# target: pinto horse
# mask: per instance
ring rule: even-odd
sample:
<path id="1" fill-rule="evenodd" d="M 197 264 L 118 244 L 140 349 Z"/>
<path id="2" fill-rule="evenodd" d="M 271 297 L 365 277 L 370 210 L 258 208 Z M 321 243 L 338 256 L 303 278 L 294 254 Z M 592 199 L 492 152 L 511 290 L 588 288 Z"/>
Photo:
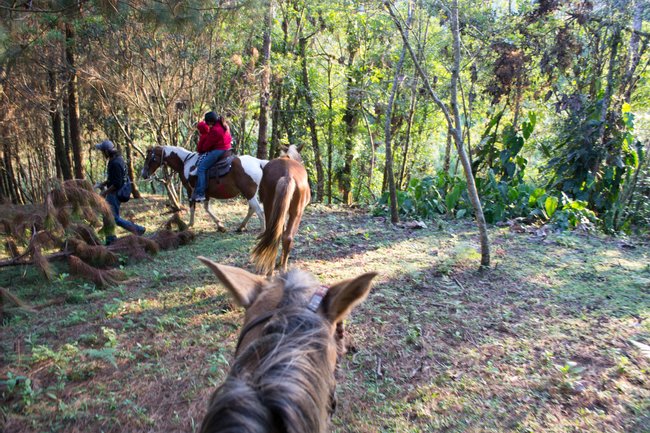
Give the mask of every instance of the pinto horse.
<path id="1" fill-rule="evenodd" d="M 289 255 L 305 208 L 309 202 L 311 197 L 307 173 L 302 163 L 298 148 L 292 144 L 282 156 L 271 161 L 264 167 L 262 179 L 260 185 L 260 196 L 265 210 L 266 228 L 260 236 L 258 242 L 252 252 L 252 258 L 258 270 L 268 275 L 272 273 L 280 243 L 282 243 L 282 251 L 279 268 L 286 273 Z M 285 220 L 288 215 L 288 219 L 285 226 Z"/>
<path id="2" fill-rule="evenodd" d="M 215 223 L 219 231 L 225 231 L 224 227 L 218 219 L 211 211 L 209 205 L 209 198 L 222 199 L 233 198 L 241 194 L 248 200 L 249 207 L 247 215 L 236 231 L 241 231 L 245 229 L 246 225 L 254 212 L 259 216 L 262 231 L 265 227 L 264 213 L 257 198 L 258 186 L 262 177 L 262 170 L 268 161 L 255 158 L 247 155 L 234 157 L 230 172 L 222 177 L 209 179 L 204 206 L 205 210 Z M 165 165 L 178 174 L 190 198 L 196 181 L 196 176 L 190 176 L 198 161 L 198 153 L 189 151 L 183 148 L 174 146 L 156 146 L 147 150 L 145 162 L 140 176 L 145 179 L 149 178 L 160 166 Z M 192 199 L 190 203 L 190 226 L 194 225 L 195 203 Z"/>
<path id="3" fill-rule="evenodd" d="M 199 257 L 216 275 L 237 302 L 246 309 L 244 325 L 238 339 L 234 363 L 225 381 L 215 391 L 210 399 L 208 411 L 199 430 L 203 433 L 236 432 L 285 433 L 325 433 L 328 429 L 329 419 L 335 408 L 335 372 L 337 357 L 336 324 L 341 322 L 369 294 L 371 282 L 377 273 L 367 273 L 353 279 L 342 281 L 329 287 L 319 284 L 309 273 L 294 269 L 288 273 L 269 280 L 241 269 L 215 263 L 203 257 Z"/>

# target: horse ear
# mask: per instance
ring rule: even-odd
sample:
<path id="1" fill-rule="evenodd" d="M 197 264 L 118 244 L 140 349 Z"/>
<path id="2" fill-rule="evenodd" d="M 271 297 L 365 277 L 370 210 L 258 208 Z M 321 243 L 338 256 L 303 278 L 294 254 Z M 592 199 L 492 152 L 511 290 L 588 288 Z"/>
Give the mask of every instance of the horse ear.
<path id="1" fill-rule="evenodd" d="M 289 149 L 290 148 L 284 145 L 280 145 L 281 150 L 286 153 Z"/>
<path id="2" fill-rule="evenodd" d="M 241 268 L 218 264 L 200 255 L 198 259 L 211 269 L 232 295 L 237 303 L 242 307 L 247 308 L 254 302 L 262 287 L 265 280 L 263 277 L 253 274 Z"/>
<path id="3" fill-rule="evenodd" d="M 305 145 L 305 143 L 303 143 L 298 146 L 297 146 L 296 150 L 300 153 L 301 153 Z"/>
<path id="4" fill-rule="evenodd" d="M 352 309 L 363 301 L 367 296 L 371 287 L 371 281 L 378 274 L 374 272 L 370 272 L 353 279 L 341 281 L 330 287 L 323 301 L 324 308 L 327 316 L 331 323 L 337 323 L 341 321 L 350 313 Z"/>

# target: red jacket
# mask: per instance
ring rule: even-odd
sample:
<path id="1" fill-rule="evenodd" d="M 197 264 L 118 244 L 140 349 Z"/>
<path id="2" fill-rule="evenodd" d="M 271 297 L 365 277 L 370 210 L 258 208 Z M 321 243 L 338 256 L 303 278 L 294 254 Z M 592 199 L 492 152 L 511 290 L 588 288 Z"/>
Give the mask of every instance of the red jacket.
<path id="1" fill-rule="evenodd" d="M 202 121 L 197 124 L 197 128 L 199 131 L 200 135 L 197 147 L 197 150 L 200 154 L 214 150 L 226 150 L 231 149 L 232 138 L 228 128 L 224 129 L 224 127 L 219 123 L 211 127 Z"/>

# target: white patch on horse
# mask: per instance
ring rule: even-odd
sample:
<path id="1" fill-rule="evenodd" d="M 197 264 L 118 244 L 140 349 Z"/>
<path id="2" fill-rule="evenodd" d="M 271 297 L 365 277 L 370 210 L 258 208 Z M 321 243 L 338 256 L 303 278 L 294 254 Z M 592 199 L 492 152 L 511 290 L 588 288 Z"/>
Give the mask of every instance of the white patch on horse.
<path id="1" fill-rule="evenodd" d="M 261 160 L 251 156 L 247 155 L 239 156 L 244 172 L 250 176 L 253 180 L 259 189 L 259 184 L 260 184 L 263 172 L 263 167 L 270 161 L 266 160 Z"/>
<path id="2" fill-rule="evenodd" d="M 196 174 L 196 169 L 190 173 L 190 169 L 193 165 L 198 155 L 196 152 L 192 152 L 186 149 L 176 146 L 162 146 L 166 158 L 176 154 L 184 164 L 183 174 L 187 180 L 191 174 Z"/>

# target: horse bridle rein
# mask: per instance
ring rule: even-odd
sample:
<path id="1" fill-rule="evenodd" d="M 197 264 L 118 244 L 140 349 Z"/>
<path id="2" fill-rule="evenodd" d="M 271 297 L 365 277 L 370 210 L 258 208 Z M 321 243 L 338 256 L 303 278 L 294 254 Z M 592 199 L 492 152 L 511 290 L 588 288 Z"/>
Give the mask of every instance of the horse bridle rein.
<path id="1" fill-rule="evenodd" d="M 257 317 L 246 325 L 242 330 L 239 336 L 235 351 L 238 352 L 242 342 L 247 334 L 256 327 L 268 321 L 281 310 L 276 308 L 265 313 Z M 328 291 L 329 287 L 321 285 L 318 289 L 312 296 L 306 307 L 309 310 L 316 313 Z"/>
<path id="2" fill-rule="evenodd" d="M 160 167 L 166 165 L 165 156 L 165 150 L 161 149 L 160 163 Z M 156 162 L 157 156 L 155 152 L 155 149 L 151 149 L 151 160 L 152 162 Z M 183 163 L 184 167 L 187 162 L 195 153 L 191 152 L 184 158 Z"/>

